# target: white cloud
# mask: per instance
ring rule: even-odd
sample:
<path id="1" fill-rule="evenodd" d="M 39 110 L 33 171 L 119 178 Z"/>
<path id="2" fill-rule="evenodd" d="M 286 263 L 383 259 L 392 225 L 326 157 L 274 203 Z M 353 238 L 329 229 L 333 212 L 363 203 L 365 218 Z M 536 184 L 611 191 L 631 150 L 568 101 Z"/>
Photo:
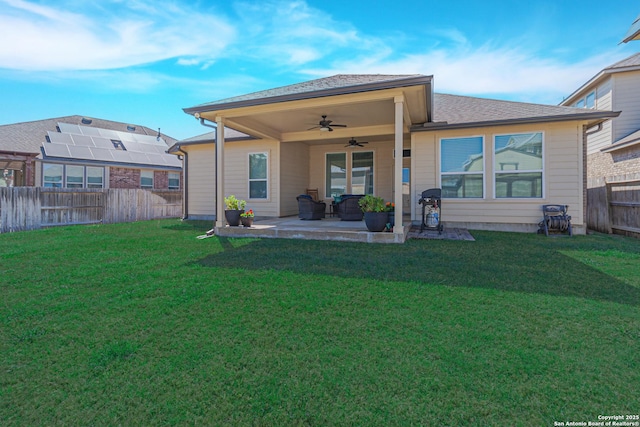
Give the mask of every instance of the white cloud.
<path id="1" fill-rule="evenodd" d="M 213 14 L 208 14 L 183 5 L 179 7 L 170 2 L 158 2 L 148 3 L 141 1 L 98 3 L 73 3 L 83 5 L 84 9 L 74 12 L 60 12 L 70 9 L 69 5 L 61 1 L 55 8 L 39 5 L 23 0 L 0 0 L 0 68 L 28 70 L 68 70 L 113 69 L 139 65 L 174 58 L 185 58 L 190 63 L 200 63 L 218 54 L 235 38 L 235 31 L 232 26 Z"/>
<path id="2" fill-rule="evenodd" d="M 349 60 L 336 61 L 330 68 L 313 68 L 304 70 L 305 75 L 324 76 L 343 73 L 398 74 L 415 74 L 434 75 L 434 89 L 439 92 L 481 96 L 495 96 L 521 101 L 556 104 L 605 67 L 620 59 L 620 53 L 614 51 L 573 63 L 568 63 L 560 59 L 545 58 L 521 48 L 483 46 L 476 48 L 466 45 L 448 50 L 442 49 L 403 55 L 399 57 L 382 55 L 367 62 L 366 67 L 362 67 L 362 62 Z"/>
<path id="3" fill-rule="evenodd" d="M 310 7 L 305 1 L 274 1 L 243 3 L 237 3 L 235 9 L 240 19 L 239 27 L 244 28 L 238 39 L 238 48 L 241 48 L 244 56 L 253 60 L 277 63 L 281 66 L 290 67 L 300 66 L 314 61 L 330 59 L 333 53 L 348 50 L 360 50 L 364 46 L 372 45 L 374 39 L 365 40 L 350 23 L 337 21 L 330 15 L 322 10 Z"/>

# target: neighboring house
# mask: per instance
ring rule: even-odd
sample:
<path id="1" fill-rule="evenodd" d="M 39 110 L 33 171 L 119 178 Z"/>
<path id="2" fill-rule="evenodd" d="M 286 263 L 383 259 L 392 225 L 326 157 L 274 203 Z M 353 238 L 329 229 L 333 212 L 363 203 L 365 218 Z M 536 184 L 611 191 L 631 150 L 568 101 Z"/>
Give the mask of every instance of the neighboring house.
<path id="1" fill-rule="evenodd" d="M 640 40 L 640 16 L 638 16 L 629 29 L 622 42 L 622 43 L 626 43 L 635 40 Z"/>
<path id="2" fill-rule="evenodd" d="M 182 180 L 182 164 L 176 156 L 167 153 L 168 145 L 177 141 L 147 127 L 79 116 L 62 117 L 0 126 L 0 169 L 3 173 L 0 179 L 0 186 L 35 186 L 69 188 L 121 188 L 180 189 Z"/>
<path id="3" fill-rule="evenodd" d="M 561 105 L 578 107 L 590 110 L 596 109 L 622 111 L 618 117 L 602 124 L 602 131 L 588 135 L 587 140 L 587 169 L 589 178 L 608 178 L 635 173 L 640 173 L 640 53 L 637 53 L 604 69 L 564 100 Z"/>
<path id="4" fill-rule="evenodd" d="M 546 204 L 569 204 L 575 232 L 584 233 L 585 181 L 584 149 L 586 131 L 616 116 L 615 112 L 503 101 L 433 93 L 431 75 L 338 75 L 186 108 L 185 112 L 217 126 L 216 144 L 211 139 L 177 142 L 169 152 L 185 153 L 187 159 L 185 192 L 191 216 L 216 218 L 216 227 L 225 226 L 222 197 L 233 194 L 246 200 L 259 217 L 279 217 L 297 215 L 296 197 L 308 188 L 318 188 L 321 199 L 328 202 L 341 193 L 363 192 L 378 195 L 400 207 L 417 223 L 421 220 L 420 194 L 427 189 L 440 186 L 444 190 L 442 206 L 445 225 L 494 230 L 535 231 L 542 216 L 541 205 Z M 403 234 L 402 221 L 397 221 L 393 233 Z M 230 134 L 229 129 L 246 134 L 243 138 Z M 358 145 L 348 143 L 352 139 L 369 143 Z M 403 189 L 409 185 L 409 197 L 403 197 Z"/>

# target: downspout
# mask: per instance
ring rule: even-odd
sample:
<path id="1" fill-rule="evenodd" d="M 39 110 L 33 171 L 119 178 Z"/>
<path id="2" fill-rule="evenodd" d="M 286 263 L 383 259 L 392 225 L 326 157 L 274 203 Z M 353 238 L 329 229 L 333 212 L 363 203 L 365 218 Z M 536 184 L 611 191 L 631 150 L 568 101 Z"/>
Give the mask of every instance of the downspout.
<path id="1" fill-rule="evenodd" d="M 195 115 L 196 119 L 199 119 L 202 126 L 208 127 L 216 130 L 216 136 L 214 142 L 216 145 L 217 143 L 218 134 L 217 131 L 217 126 L 210 124 L 205 123 L 205 118 L 200 117 L 200 113 L 196 113 Z M 218 188 L 217 183 L 218 182 L 214 183 L 214 195 L 216 203 L 216 207 L 219 202 L 220 202 L 218 196 Z M 217 168 L 218 160 L 218 156 L 217 149 L 213 151 L 215 152 L 214 163 Z M 216 221 L 218 220 L 217 215 L 217 207 L 216 210 Z"/>
<path id="2" fill-rule="evenodd" d="M 583 220 L 585 228 L 585 234 L 588 228 L 588 222 L 589 218 L 587 217 L 588 211 L 588 175 L 587 160 L 588 142 L 587 140 L 588 136 L 592 135 L 599 132 L 603 129 L 603 122 L 597 123 L 596 130 L 588 130 L 592 129 L 583 124 L 583 193 L 583 208 L 584 216 Z M 609 234 L 611 231 L 609 228 Z"/>
<path id="3" fill-rule="evenodd" d="M 180 146 L 178 146 L 178 151 L 183 158 L 183 183 L 182 181 L 183 189 L 183 215 L 182 220 L 187 220 L 189 215 L 188 210 L 188 177 L 187 171 L 188 169 L 188 153 L 182 150 Z"/>

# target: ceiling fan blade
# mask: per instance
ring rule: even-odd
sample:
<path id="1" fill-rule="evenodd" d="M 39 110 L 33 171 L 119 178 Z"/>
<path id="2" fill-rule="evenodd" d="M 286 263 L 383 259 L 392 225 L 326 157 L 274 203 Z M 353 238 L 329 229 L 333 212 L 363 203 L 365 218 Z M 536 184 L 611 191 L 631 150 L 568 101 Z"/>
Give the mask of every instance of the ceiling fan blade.
<path id="1" fill-rule="evenodd" d="M 319 128 L 321 126 L 315 126 L 313 127 L 312 127 L 306 130 L 311 130 Z"/>
<path id="2" fill-rule="evenodd" d="M 339 124 L 333 124 L 330 126 L 335 127 L 347 127 L 347 125 Z"/>

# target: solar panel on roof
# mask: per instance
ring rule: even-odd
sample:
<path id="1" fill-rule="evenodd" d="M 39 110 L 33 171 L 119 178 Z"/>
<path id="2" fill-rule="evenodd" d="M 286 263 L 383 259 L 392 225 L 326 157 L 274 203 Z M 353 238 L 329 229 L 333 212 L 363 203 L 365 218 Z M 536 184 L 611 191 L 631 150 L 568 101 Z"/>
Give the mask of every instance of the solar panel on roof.
<path id="1" fill-rule="evenodd" d="M 83 146 L 68 146 L 69 151 L 72 157 L 76 159 L 93 160 L 94 158 L 91 148 Z"/>
<path id="2" fill-rule="evenodd" d="M 147 153 L 146 155 L 148 158 L 150 163 L 153 164 L 166 164 L 162 155 L 158 154 L 151 153 Z"/>
<path id="3" fill-rule="evenodd" d="M 75 144 L 75 145 L 89 147 L 94 147 L 95 145 L 92 140 L 93 139 L 89 136 L 81 135 L 71 135 L 72 138 Z"/>
<path id="4" fill-rule="evenodd" d="M 58 132 L 52 132 L 50 131 L 46 134 L 48 134 L 49 139 L 52 143 L 69 144 L 73 144 L 73 142 L 70 134 L 65 134 Z"/>
<path id="5" fill-rule="evenodd" d="M 95 160 L 109 162 L 113 161 L 112 150 L 100 148 L 92 148 L 91 150 Z"/>
<path id="6" fill-rule="evenodd" d="M 106 129 L 98 129 L 99 131 L 100 136 L 101 136 L 108 139 L 119 139 L 119 136 L 117 131 Z"/>
<path id="7" fill-rule="evenodd" d="M 46 156 L 51 157 L 61 157 L 70 158 L 71 156 L 67 145 L 61 144 L 43 144 L 43 148 Z"/>
<path id="8" fill-rule="evenodd" d="M 94 136 L 100 136 L 99 129 L 85 126 L 80 126 L 80 129 L 83 135 Z"/>
<path id="9" fill-rule="evenodd" d="M 136 152 L 145 152 L 144 147 L 143 145 L 136 142 L 131 141 L 126 143 L 126 147 L 127 151 Z"/>
<path id="10" fill-rule="evenodd" d="M 126 151 L 111 150 L 111 154 L 113 157 L 113 161 L 129 163 L 131 162 L 131 158 L 130 154 Z"/>
<path id="11" fill-rule="evenodd" d="M 131 142 L 135 142 L 135 135 L 133 134 L 128 133 L 124 132 L 117 132 L 118 139 L 123 142 L 127 142 L 125 143 Z"/>
<path id="12" fill-rule="evenodd" d="M 101 148 L 105 149 L 109 149 L 113 148 L 113 145 L 110 139 L 105 138 L 101 137 L 92 137 L 95 146 Z"/>
<path id="13" fill-rule="evenodd" d="M 150 164 L 151 163 L 148 158 L 146 154 L 139 152 L 129 152 L 131 159 L 134 163 L 146 164 Z"/>
<path id="14" fill-rule="evenodd" d="M 66 133 L 77 134 L 81 134 L 80 127 L 77 125 L 70 124 L 58 122 L 58 128 L 59 128 L 61 132 Z"/>

